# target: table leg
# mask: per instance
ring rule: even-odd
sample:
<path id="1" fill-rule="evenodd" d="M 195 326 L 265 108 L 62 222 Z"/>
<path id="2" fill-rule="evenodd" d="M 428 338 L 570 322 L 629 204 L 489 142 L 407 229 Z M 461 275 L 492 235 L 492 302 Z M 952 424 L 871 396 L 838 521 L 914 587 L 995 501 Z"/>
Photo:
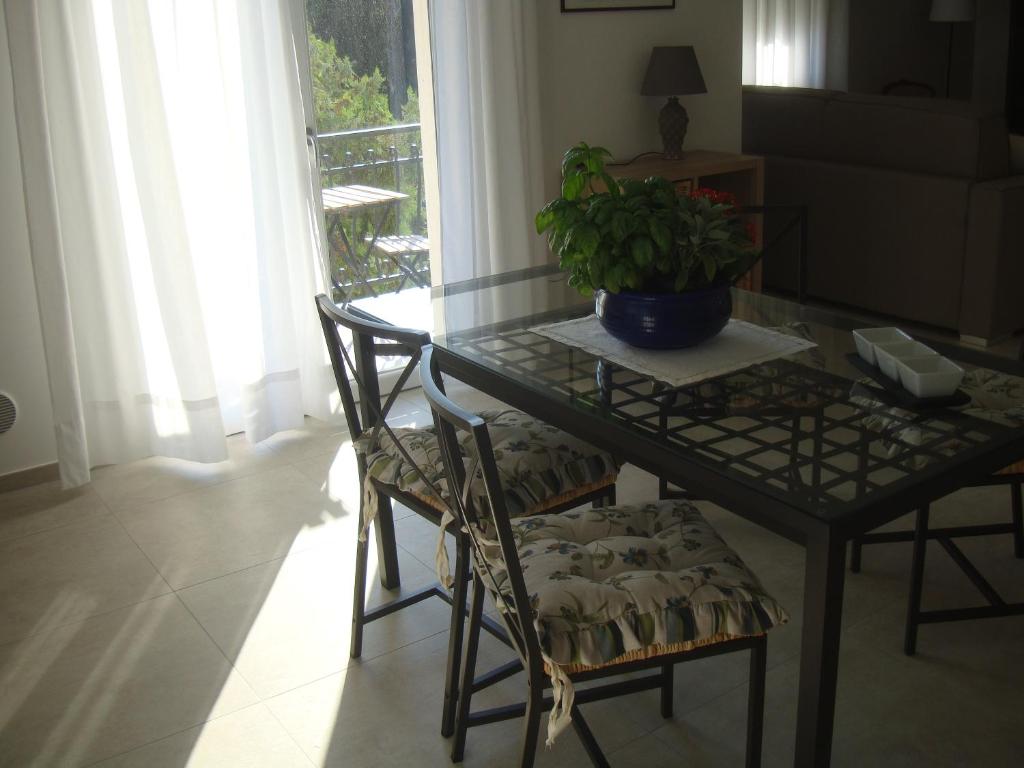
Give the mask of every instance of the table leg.
<path id="1" fill-rule="evenodd" d="M 367 265 L 363 264 L 344 227 L 342 217 L 338 214 L 335 230 L 340 238 L 342 246 L 347 256 L 347 262 L 354 276 L 363 280 L 364 285 L 372 297 L 378 296 L 377 292 L 373 287 L 372 281 L 373 277 Z M 352 216 L 352 226 L 355 231 L 355 218 Z"/>
<path id="2" fill-rule="evenodd" d="M 801 768 L 821 768 L 830 764 L 837 680 L 846 551 L 845 541 L 826 527 L 810 537 L 806 549 L 805 580 L 795 758 L 795 765 Z"/>

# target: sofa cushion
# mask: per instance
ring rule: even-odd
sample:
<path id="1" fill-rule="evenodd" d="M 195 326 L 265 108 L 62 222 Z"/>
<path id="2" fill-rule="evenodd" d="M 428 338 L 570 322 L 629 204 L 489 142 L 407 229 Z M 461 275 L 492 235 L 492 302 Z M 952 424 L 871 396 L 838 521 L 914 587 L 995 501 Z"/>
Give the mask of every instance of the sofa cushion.
<path id="1" fill-rule="evenodd" d="M 742 135 L 743 151 L 750 154 L 775 155 L 822 159 L 826 156 L 823 131 L 824 123 L 824 108 L 832 92 L 823 90 L 761 86 L 743 86 Z"/>
<path id="2" fill-rule="evenodd" d="M 825 105 L 823 111 L 823 153 L 813 155 L 848 164 L 862 165 L 976 179 L 984 179 L 1005 176 L 1009 169 L 1008 129 L 1004 117 L 966 102 L 923 98 L 905 98 L 859 94 L 835 94 Z"/>
<path id="3" fill-rule="evenodd" d="M 1024 231 L 1020 224 L 1024 214 L 1024 176 L 1016 176 L 977 184 L 972 187 L 965 262 L 970 267 L 964 271 L 962 304 L 958 329 L 962 335 L 991 340 L 1024 327 L 1024 304 L 1021 300 L 1021 287 L 1024 283 Z"/>
<path id="4" fill-rule="evenodd" d="M 744 152 L 819 160 L 981 180 L 1006 176 L 1009 172 L 1009 139 L 1005 117 L 989 108 L 955 100 L 885 96 L 799 88 L 743 86 L 743 146 Z"/>
<path id="5" fill-rule="evenodd" d="M 957 328 L 960 315 L 968 204 L 972 184 L 970 180 L 791 158 L 769 157 L 766 162 L 766 200 L 773 205 L 808 205 L 808 251 L 806 255 L 809 294 L 817 298 L 942 327 Z M 764 259 L 764 280 L 768 286 L 795 290 L 795 253 L 780 246 Z"/>
<path id="6" fill-rule="evenodd" d="M 605 664 L 625 657 L 648 656 L 734 638 L 759 635 L 788 620 L 785 611 L 762 587 L 756 577 L 689 501 L 663 501 L 654 503 L 580 510 L 513 520 L 512 524 L 527 591 L 534 609 L 534 619 L 546 659 L 568 671 Z M 507 573 L 495 546 L 484 551 L 502 594 L 507 584 Z M 498 594 L 499 605 L 504 605 L 508 595 Z"/>

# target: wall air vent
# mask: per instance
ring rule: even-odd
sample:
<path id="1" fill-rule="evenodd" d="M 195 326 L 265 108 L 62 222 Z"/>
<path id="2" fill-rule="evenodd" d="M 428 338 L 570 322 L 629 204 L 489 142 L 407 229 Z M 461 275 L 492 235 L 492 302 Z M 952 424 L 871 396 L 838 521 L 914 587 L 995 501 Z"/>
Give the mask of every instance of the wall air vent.
<path id="1" fill-rule="evenodd" d="M 17 416 L 17 411 L 14 401 L 4 393 L 0 392 L 0 434 L 7 433 L 13 426 Z"/>

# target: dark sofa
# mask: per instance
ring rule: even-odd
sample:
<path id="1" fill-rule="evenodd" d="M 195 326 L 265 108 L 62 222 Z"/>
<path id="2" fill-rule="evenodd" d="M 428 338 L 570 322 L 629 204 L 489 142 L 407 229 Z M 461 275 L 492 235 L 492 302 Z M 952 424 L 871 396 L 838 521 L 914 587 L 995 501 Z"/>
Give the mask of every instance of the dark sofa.
<path id="1" fill-rule="evenodd" d="M 970 340 L 990 341 L 1024 327 L 1024 176 L 1009 177 L 1009 141 L 1005 118 L 963 102 L 864 95 L 819 90 L 745 86 L 743 98 L 743 151 L 765 156 L 765 199 L 767 204 L 806 204 L 809 209 L 807 288 L 810 296 L 953 330 Z M 765 262 L 764 280 L 767 286 L 795 290 L 797 275 L 795 252 L 782 249 Z"/>

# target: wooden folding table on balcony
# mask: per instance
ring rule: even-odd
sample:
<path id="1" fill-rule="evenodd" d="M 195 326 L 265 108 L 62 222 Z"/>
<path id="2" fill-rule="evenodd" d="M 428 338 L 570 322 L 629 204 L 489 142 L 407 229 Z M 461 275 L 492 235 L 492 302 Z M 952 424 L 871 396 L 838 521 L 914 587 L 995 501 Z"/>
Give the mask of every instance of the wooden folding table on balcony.
<path id="1" fill-rule="evenodd" d="M 372 286 L 373 277 L 367 268 L 368 257 L 373 252 L 381 238 L 381 229 L 389 212 L 395 209 L 397 203 L 408 198 L 407 194 L 394 190 L 390 190 L 361 185 L 349 185 L 326 188 L 322 190 L 323 205 L 329 239 L 333 242 L 335 235 L 340 242 L 348 265 L 374 295 L 377 295 Z M 346 217 L 353 221 L 359 214 L 366 214 L 370 222 L 370 235 L 367 239 L 365 250 L 360 251 L 355 248 L 354 238 L 350 238 L 344 227 L 344 221 Z M 406 277 L 418 285 L 422 284 L 421 278 L 414 268 L 404 263 L 399 255 L 388 249 L 381 250 Z"/>

